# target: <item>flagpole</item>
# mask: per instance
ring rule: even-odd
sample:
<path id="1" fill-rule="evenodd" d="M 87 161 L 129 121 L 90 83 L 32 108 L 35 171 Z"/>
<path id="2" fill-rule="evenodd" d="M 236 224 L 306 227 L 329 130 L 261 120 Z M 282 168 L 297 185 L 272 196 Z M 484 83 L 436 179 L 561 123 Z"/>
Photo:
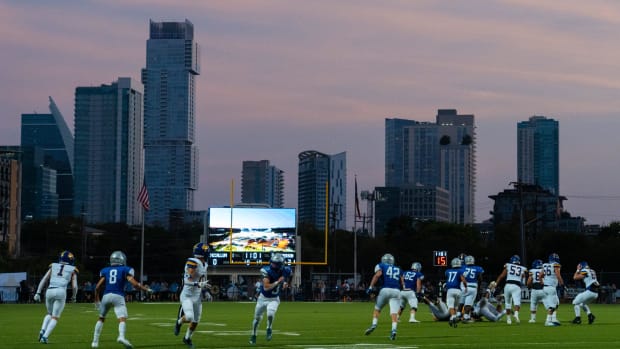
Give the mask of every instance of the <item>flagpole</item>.
<path id="1" fill-rule="evenodd" d="M 144 284 L 144 275 L 143 271 L 144 267 L 144 209 L 142 206 L 141 213 L 142 218 L 141 231 L 141 251 L 140 272 L 140 281 L 143 286 Z M 141 289 L 140 294 L 141 294 L 141 298 L 143 297 L 143 293 Z"/>

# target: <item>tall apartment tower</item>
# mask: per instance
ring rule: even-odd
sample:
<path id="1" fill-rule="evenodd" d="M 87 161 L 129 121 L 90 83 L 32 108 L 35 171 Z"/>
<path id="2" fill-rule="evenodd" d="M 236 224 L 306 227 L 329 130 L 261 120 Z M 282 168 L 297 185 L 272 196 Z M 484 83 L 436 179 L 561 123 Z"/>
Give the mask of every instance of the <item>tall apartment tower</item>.
<path id="1" fill-rule="evenodd" d="M 273 208 L 284 208 L 284 172 L 276 167 L 271 165 L 268 160 L 261 160 L 259 161 L 243 161 L 242 168 L 241 193 L 241 203 L 257 203 L 266 204 Z"/>
<path id="2" fill-rule="evenodd" d="M 86 222 L 95 223 L 122 222 L 133 225 L 141 223 L 141 208 L 137 198 L 143 179 L 143 96 L 141 84 L 129 78 L 119 78 L 117 82 L 97 87 L 77 87 L 75 94 L 75 184 L 74 216 L 83 215 Z"/>
<path id="3" fill-rule="evenodd" d="M 347 207 L 346 202 L 347 195 L 346 188 L 347 181 L 346 174 L 346 152 L 330 155 L 325 154 L 312 150 L 299 153 L 298 190 L 298 221 L 302 224 L 309 224 L 320 230 L 325 229 L 326 205 L 329 205 L 327 212 L 329 219 L 329 227 L 333 229 L 346 229 L 347 225 L 346 218 Z"/>
<path id="4" fill-rule="evenodd" d="M 40 114 L 34 113 L 21 115 L 21 146 L 33 161 L 30 163 L 39 165 L 34 156 L 38 147 L 42 152 L 42 168 L 45 173 L 41 173 L 33 166 L 25 166 L 23 170 L 24 180 L 23 184 L 28 193 L 23 193 L 22 214 L 31 215 L 36 219 L 43 218 L 51 218 L 53 210 L 47 210 L 48 214 L 39 211 L 42 201 L 47 201 L 40 196 L 46 192 L 41 189 L 39 184 L 49 182 L 40 178 L 49 177 L 45 174 L 50 170 L 55 170 L 55 178 L 50 180 L 56 183 L 54 190 L 58 197 L 56 204 L 48 203 L 52 206 L 57 206 L 56 216 L 69 217 L 73 215 L 74 179 L 73 175 L 74 167 L 74 139 L 63 116 L 56 105 L 53 99 L 49 96 L 49 107 L 50 113 Z"/>
<path id="5" fill-rule="evenodd" d="M 459 115 L 455 109 L 439 109 L 435 123 L 400 119 L 385 119 L 385 132 L 386 152 L 385 156 L 386 180 L 386 187 L 398 187 L 405 188 L 413 186 L 426 186 L 430 188 L 439 187 L 450 192 L 450 220 L 455 223 L 469 224 L 474 222 L 475 166 L 475 131 L 473 115 Z"/>
<path id="6" fill-rule="evenodd" d="M 528 121 L 522 121 L 517 124 L 517 162 L 517 177 L 519 182 L 538 185 L 554 194 L 559 195 L 559 125 L 558 121 L 542 116 L 531 116 Z"/>
<path id="7" fill-rule="evenodd" d="M 171 209 L 190 211 L 194 209 L 194 195 L 197 188 L 197 174 L 198 151 L 195 142 L 195 101 L 196 77 L 200 72 L 199 46 L 194 40 L 194 28 L 192 23 L 187 20 L 183 22 L 158 22 L 150 21 L 150 35 L 147 41 L 146 66 L 142 71 L 142 82 L 144 86 L 144 120 L 145 178 L 150 197 L 150 209 L 146 214 L 146 222 L 153 225 L 168 226 Z"/>

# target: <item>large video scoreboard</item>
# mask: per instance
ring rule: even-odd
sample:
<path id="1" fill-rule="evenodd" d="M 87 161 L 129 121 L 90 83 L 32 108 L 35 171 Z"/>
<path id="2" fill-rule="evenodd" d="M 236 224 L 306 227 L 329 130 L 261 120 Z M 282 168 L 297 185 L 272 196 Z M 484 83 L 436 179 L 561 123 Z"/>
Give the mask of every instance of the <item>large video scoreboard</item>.
<path id="1" fill-rule="evenodd" d="M 245 207 L 235 208 L 209 208 L 208 241 L 210 249 L 208 263 L 213 266 L 224 265 L 242 265 L 263 264 L 269 261 L 273 253 L 282 253 L 286 263 L 295 263 L 296 225 L 296 210 L 291 208 L 249 208 Z"/>

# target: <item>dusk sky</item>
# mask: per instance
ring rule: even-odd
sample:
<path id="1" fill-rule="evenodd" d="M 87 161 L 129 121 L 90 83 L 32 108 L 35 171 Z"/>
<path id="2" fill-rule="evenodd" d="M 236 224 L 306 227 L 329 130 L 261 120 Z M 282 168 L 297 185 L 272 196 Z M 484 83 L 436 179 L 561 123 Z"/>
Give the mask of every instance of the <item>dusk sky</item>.
<path id="1" fill-rule="evenodd" d="M 306 149 L 331 154 L 347 151 L 348 191 L 348 225 L 353 227 L 354 175 L 361 191 L 384 185 L 384 119 L 394 117 L 434 122 L 437 109 L 457 109 L 460 114 L 475 114 L 477 151 L 476 222 L 487 220 L 494 201 L 487 197 L 510 187 L 509 183 L 516 180 L 516 123 L 540 114 L 560 121 L 560 194 L 566 196 L 565 208 L 574 216 L 584 216 L 589 224 L 605 224 L 620 220 L 620 84 L 620 1 L 576 1 L 508 0 L 504 1 L 340 0 L 181 1 L 161 0 L 52 1 L 0 0 L 0 89 L 0 145 L 19 145 L 21 113 L 48 113 L 48 95 L 53 97 L 72 130 L 75 87 L 108 84 L 122 76 L 140 80 L 140 70 L 145 66 L 149 21 L 192 21 L 201 51 L 201 75 L 197 77 L 197 141 L 200 152 L 199 189 L 196 196 L 196 210 L 230 204 L 230 181 L 235 181 L 235 202 L 240 201 L 240 178 L 243 160 L 267 160 L 285 172 L 285 207 L 297 207 L 297 155 Z"/>

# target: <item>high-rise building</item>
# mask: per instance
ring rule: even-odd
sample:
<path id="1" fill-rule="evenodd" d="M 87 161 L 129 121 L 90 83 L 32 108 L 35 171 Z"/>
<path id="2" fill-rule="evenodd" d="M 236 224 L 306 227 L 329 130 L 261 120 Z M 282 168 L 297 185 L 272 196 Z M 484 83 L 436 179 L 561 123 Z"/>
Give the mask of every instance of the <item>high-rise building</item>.
<path id="1" fill-rule="evenodd" d="M 268 160 L 261 160 L 259 161 L 243 161 L 242 167 L 241 190 L 241 202 L 250 204 L 255 203 L 266 204 L 274 208 L 284 208 L 284 172 L 276 167 L 271 165 Z"/>
<path id="2" fill-rule="evenodd" d="M 385 119 L 386 161 L 386 187 L 396 187 L 403 188 L 420 185 L 431 189 L 436 187 L 448 190 L 450 197 L 450 218 L 453 223 L 469 224 L 474 222 L 475 166 L 475 131 L 473 115 L 459 115 L 455 109 L 439 109 L 435 123 L 400 119 Z"/>
<path id="3" fill-rule="evenodd" d="M 195 78 L 200 72 L 199 46 L 194 40 L 194 28 L 192 23 L 186 20 L 185 22 L 158 22 L 150 21 L 150 35 L 147 41 L 146 66 L 142 71 L 142 82 L 144 86 L 144 119 L 145 176 L 150 196 L 150 209 L 146 215 L 146 223 L 167 226 L 169 222 L 171 209 L 194 210 L 194 195 L 197 188 L 197 174 L 198 151 L 195 142 L 195 97 L 196 87 Z"/>
<path id="4" fill-rule="evenodd" d="M 522 121 L 517 124 L 517 174 L 518 182 L 526 184 L 536 184 L 556 195 L 559 195 L 559 125 L 558 121 L 542 116 L 531 116 L 528 121 Z"/>
<path id="5" fill-rule="evenodd" d="M 24 166 L 24 186 L 31 189 L 33 195 L 24 194 L 22 215 L 34 215 L 41 199 L 40 195 L 35 197 L 34 193 L 40 194 L 42 190 L 35 185 L 34 179 L 41 175 L 36 173 L 36 169 L 40 165 L 56 171 L 56 186 L 55 190 L 58 196 L 58 202 L 54 204 L 50 202 L 52 208 L 44 217 L 39 216 L 34 218 L 55 218 L 46 216 L 53 215 L 53 210 L 53 206 L 57 206 L 57 216 L 68 217 L 73 215 L 74 179 L 73 175 L 74 171 L 74 138 L 63 117 L 53 99 L 49 96 L 49 114 L 40 114 L 34 113 L 21 115 L 21 147 L 33 152 L 35 147 L 43 150 L 43 160 L 41 165 L 36 161 Z M 53 199 L 49 196 L 47 200 Z"/>
<path id="6" fill-rule="evenodd" d="M 320 230 L 324 229 L 326 224 L 325 220 L 327 212 L 329 219 L 329 227 L 333 229 L 346 229 L 347 225 L 346 218 L 346 185 L 347 181 L 346 174 L 346 152 L 330 155 L 311 150 L 299 153 L 298 190 L 298 220 L 300 225 L 309 224 Z M 327 210 L 325 205 L 329 205 Z"/>
<path id="7" fill-rule="evenodd" d="M 0 241 L 6 244 L 8 255 L 12 258 L 18 257 L 21 253 L 20 243 L 21 239 L 20 199 L 21 175 L 21 153 L 18 146 L 4 146 L 0 148 Z"/>
<path id="8" fill-rule="evenodd" d="M 141 207 L 137 199 L 143 180 L 143 97 L 141 84 L 129 78 L 119 78 L 117 82 L 97 87 L 77 87 L 75 94 L 75 187 L 74 216 L 83 216 L 86 222 L 93 223 L 122 222 L 129 224 L 141 224 Z"/>

